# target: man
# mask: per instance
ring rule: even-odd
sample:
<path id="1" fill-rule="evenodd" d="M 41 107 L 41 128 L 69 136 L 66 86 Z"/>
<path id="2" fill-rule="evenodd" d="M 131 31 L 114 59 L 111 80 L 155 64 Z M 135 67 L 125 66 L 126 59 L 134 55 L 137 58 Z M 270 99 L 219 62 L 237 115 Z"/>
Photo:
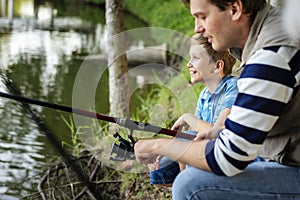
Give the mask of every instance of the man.
<path id="1" fill-rule="evenodd" d="M 280 8 L 274 8 L 262 0 L 190 0 L 190 7 L 191 13 L 195 19 L 195 32 L 202 33 L 212 45 L 215 50 L 224 50 L 230 48 L 231 53 L 241 61 L 242 72 L 238 81 L 239 93 L 225 124 L 225 128 L 219 132 L 218 138 L 214 140 L 205 139 L 188 143 L 175 140 L 160 139 L 156 140 L 140 141 L 135 146 L 137 160 L 143 163 L 150 163 L 157 154 L 164 155 L 191 166 L 180 173 L 173 184 L 173 199 L 244 199 L 268 200 L 275 199 L 300 199 L 300 94 L 299 90 L 300 80 L 300 53 L 283 28 Z M 259 155 L 272 162 L 252 162 Z"/>

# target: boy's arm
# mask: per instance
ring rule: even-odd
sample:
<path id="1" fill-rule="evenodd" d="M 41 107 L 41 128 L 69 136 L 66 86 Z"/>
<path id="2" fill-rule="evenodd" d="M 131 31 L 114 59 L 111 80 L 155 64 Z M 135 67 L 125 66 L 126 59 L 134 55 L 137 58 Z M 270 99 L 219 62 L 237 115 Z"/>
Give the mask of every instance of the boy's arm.
<path id="1" fill-rule="evenodd" d="M 197 134 L 197 139 L 202 139 L 206 138 L 213 139 L 217 138 L 217 135 L 220 130 L 224 128 L 224 124 L 226 119 L 230 112 L 230 108 L 226 108 L 221 111 L 221 112 L 218 118 L 217 119 L 215 124 L 211 124 L 200 119 L 199 119 L 194 115 L 190 113 L 186 113 L 184 114 L 176 121 L 172 127 L 172 130 L 179 130 L 183 127 L 187 128 L 190 127 L 190 129 L 199 132 L 198 136 Z"/>
<path id="2" fill-rule="evenodd" d="M 198 132 L 201 131 L 206 131 L 210 129 L 213 125 L 198 118 L 193 114 L 189 113 L 185 113 L 175 122 L 171 129 L 174 130 L 180 130 L 181 132 L 181 128 L 184 127 L 187 129 L 189 126 L 190 128 L 190 129 Z"/>

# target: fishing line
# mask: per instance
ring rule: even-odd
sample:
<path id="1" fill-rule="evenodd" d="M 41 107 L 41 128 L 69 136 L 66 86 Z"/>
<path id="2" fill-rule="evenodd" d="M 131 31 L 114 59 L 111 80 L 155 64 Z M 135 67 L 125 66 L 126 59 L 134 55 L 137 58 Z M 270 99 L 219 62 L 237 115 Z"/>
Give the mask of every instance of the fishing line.
<path id="1" fill-rule="evenodd" d="M 33 104 L 54 109 L 79 115 L 92 118 L 101 120 L 109 122 L 116 123 L 121 126 L 125 127 L 132 131 L 135 130 L 149 132 L 171 136 L 184 139 L 193 140 L 195 136 L 193 135 L 188 134 L 156 126 L 146 123 L 135 121 L 125 118 L 114 117 L 102 114 L 80 109 L 52 103 L 42 101 L 33 99 L 27 98 L 23 96 L 19 93 L 8 94 L 0 91 L 0 96 L 18 101 L 22 103 L 29 104 Z"/>

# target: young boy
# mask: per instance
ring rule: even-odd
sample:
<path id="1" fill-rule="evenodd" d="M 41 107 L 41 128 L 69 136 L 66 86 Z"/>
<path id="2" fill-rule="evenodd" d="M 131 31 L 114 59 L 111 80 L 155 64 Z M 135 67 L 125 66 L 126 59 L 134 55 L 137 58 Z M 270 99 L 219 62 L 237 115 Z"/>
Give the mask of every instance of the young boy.
<path id="1" fill-rule="evenodd" d="M 203 83 L 205 87 L 200 94 L 199 97 L 195 114 L 187 113 L 182 115 L 175 123 L 171 129 L 177 130 L 184 126 L 187 128 L 190 127 L 189 134 L 202 134 L 202 137 L 212 138 L 216 138 L 216 134 L 212 131 L 208 131 L 222 128 L 227 115 L 228 115 L 236 97 L 238 91 L 237 86 L 237 78 L 230 75 L 233 67 L 235 63 L 235 59 L 231 56 L 228 51 L 222 51 L 218 52 L 213 50 L 211 44 L 200 34 L 196 34 L 191 38 L 190 56 L 190 60 L 187 65 L 190 72 L 191 83 L 195 83 L 199 82 Z M 154 164 L 148 165 L 151 170 L 150 173 L 150 184 L 159 184 L 163 186 L 170 186 L 181 169 L 184 169 L 184 164 L 179 167 L 178 163 L 166 157 L 161 157 L 159 156 Z"/>

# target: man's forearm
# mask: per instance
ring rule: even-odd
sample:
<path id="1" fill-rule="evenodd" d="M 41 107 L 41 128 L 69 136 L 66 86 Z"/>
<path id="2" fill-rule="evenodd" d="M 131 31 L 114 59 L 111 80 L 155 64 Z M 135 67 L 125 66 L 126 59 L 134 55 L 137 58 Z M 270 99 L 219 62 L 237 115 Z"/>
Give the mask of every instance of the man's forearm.
<path id="1" fill-rule="evenodd" d="M 208 141 L 209 140 L 195 141 L 182 141 L 175 139 L 160 139 L 156 141 L 157 143 L 155 152 L 158 154 L 166 156 L 175 161 L 181 162 L 189 165 L 195 167 L 209 171 L 211 171 L 210 170 L 206 161 L 205 152 L 205 148 Z"/>

